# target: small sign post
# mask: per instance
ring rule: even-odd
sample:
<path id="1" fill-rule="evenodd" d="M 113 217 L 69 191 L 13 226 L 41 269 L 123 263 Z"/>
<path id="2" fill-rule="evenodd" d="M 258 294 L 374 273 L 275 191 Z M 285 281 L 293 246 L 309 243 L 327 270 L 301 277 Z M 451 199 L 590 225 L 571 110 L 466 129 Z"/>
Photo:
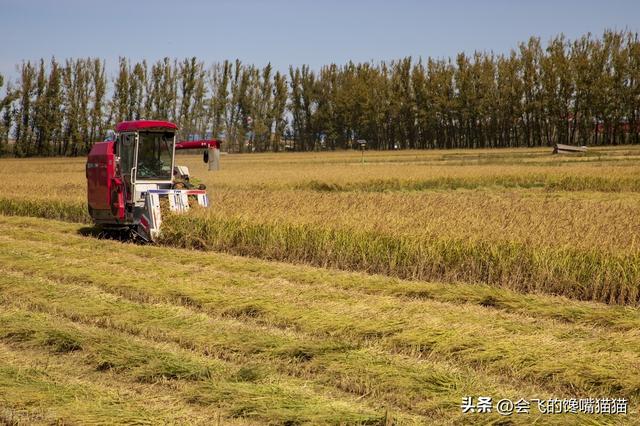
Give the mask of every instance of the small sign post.
<path id="1" fill-rule="evenodd" d="M 364 164 L 364 152 L 366 148 L 367 142 L 366 140 L 361 139 L 356 142 L 360 145 L 361 153 L 362 164 Z"/>

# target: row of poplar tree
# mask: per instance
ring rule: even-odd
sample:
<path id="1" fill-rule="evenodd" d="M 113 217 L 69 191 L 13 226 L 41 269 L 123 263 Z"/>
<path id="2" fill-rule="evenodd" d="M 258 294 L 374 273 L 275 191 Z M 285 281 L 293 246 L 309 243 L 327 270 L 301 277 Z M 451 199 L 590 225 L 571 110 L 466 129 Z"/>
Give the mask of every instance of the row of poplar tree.
<path id="1" fill-rule="evenodd" d="M 573 41 L 559 35 L 543 46 L 539 38 L 532 38 L 504 56 L 491 53 L 460 54 L 454 59 L 402 59 L 388 62 L 332 64 L 315 71 L 308 66 L 290 67 L 287 73 L 275 72 L 270 64 L 262 68 L 232 60 L 207 66 L 195 58 L 179 60 L 166 58 L 151 64 L 120 58 L 117 75 L 107 77 L 102 59 L 69 59 L 60 64 L 57 60 L 21 63 L 16 81 L 5 84 L 0 101 L 0 153 L 18 156 L 84 154 L 119 121 L 141 119 L 166 119 L 178 123 L 182 138 L 222 137 L 229 152 L 334 149 L 354 147 L 357 140 L 366 140 L 371 149 L 549 146 L 558 143 L 590 145 L 640 142 L 640 44 L 637 34 L 625 31 L 607 31 L 600 38 L 586 35 Z"/>

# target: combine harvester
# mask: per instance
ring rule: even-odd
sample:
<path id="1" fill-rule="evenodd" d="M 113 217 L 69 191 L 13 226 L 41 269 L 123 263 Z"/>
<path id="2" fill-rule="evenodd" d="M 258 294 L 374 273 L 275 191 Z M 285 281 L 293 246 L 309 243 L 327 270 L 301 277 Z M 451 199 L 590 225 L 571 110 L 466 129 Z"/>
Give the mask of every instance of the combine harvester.
<path id="1" fill-rule="evenodd" d="M 86 166 L 86 175 L 88 186 L 88 211 L 95 224 L 108 231 L 124 232 L 129 236 L 151 242 L 158 237 L 162 220 L 161 203 L 168 206 L 171 211 L 179 213 L 188 211 L 191 205 L 199 205 L 206 208 L 210 204 L 203 184 L 195 188 L 189 181 L 189 172 L 186 166 L 175 166 L 175 150 L 205 148 L 204 161 L 209 162 L 209 151 L 213 151 L 214 158 L 219 159 L 220 140 L 185 141 L 176 143 L 175 136 L 178 127 L 171 122 L 161 121 L 140 120 L 123 122 L 117 125 L 115 135 L 103 142 L 95 143 L 88 156 Z"/>

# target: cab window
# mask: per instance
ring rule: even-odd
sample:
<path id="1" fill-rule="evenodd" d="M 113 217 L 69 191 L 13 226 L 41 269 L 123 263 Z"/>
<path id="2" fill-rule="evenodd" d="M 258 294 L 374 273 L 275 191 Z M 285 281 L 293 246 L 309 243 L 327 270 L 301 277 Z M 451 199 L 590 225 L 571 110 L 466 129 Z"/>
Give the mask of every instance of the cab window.
<path id="1" fill-rule="evenodd" d="M 172 176 L 172 162 L 174 135 L 168 132 L 141 132 L 139 135 L 137 164 L 136 175 L 136 180 L 171 180 Z"/>

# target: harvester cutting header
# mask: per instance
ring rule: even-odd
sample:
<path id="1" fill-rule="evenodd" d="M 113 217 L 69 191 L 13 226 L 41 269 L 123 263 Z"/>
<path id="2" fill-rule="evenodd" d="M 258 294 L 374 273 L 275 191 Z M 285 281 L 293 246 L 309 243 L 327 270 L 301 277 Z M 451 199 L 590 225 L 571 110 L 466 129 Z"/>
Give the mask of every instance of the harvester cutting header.
<path id="1" fill-rule="evenodd" d="M 209 161 L 209 149 L 218 158 L 220 143 L 219 139 L 176 142 L 176 132 L 179 128 L 173 123 L 165 121 L 139 120 L 119 123 L 116 127 L 115 136 L 106 141 L 95 144 L 89 154 L 86 165 L 86 174 L 88 185 L 88 210 L 95 224 L 108 228 L 129 231 L 146 241 L 153 241 L 158 235 L 162 221 L 161 204 L 167 203 L 171 211 L 179 213 L 188 211 L 191 205 L 199 205 L 207 208 L 209 203 L 204 184 L 196 187 L 189 183 L 189 172 L 186 166 L 175 166 L 175 150 L 205 148 L 205 161 Z"/>

